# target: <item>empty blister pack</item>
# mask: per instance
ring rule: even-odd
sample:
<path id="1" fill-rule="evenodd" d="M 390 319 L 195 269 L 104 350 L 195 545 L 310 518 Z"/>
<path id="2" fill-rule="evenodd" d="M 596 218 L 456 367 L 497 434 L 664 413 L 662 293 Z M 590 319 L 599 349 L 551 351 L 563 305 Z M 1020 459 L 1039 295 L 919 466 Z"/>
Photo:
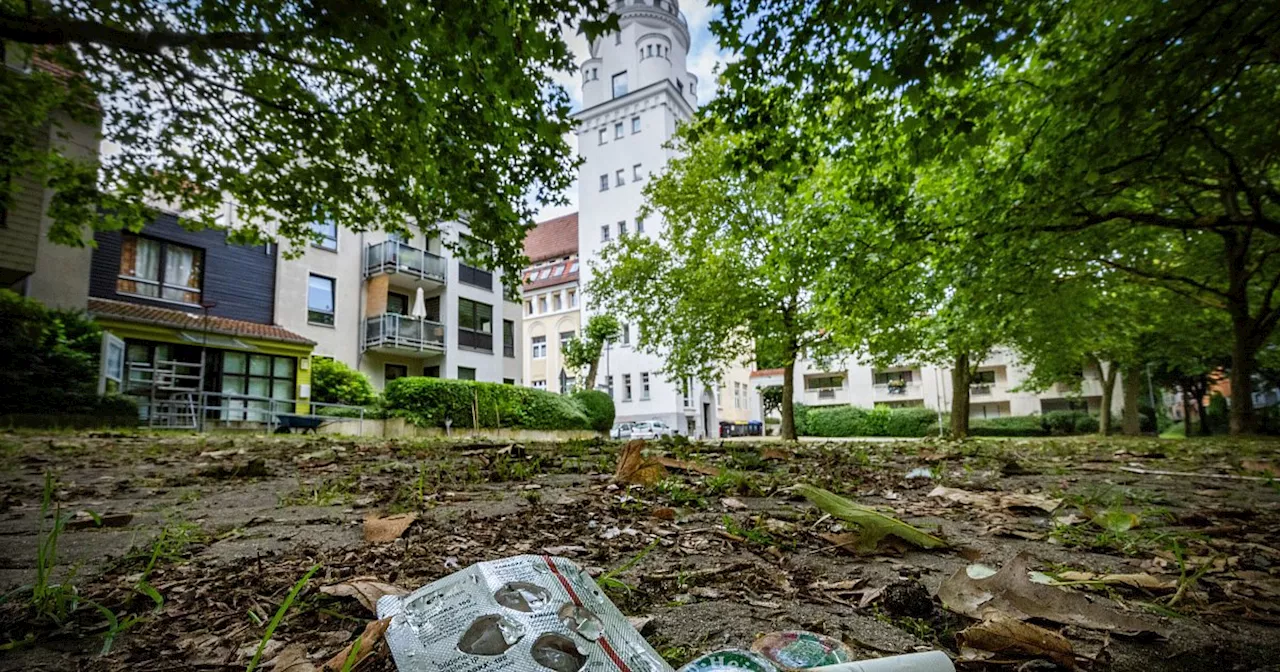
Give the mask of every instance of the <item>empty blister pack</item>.
<path id="1" fill-rule="evenodd" d="M 540 670 L 556 672 L 671 672 L 672 668 L 663 661 L 597 586 L 594 580 L 569 560 L 552 556 L 525 555 L 476 564 L 401 597 L 387 596 L 378 601 L 378 618 L 393 617 L 385 637 L 400 672 L 530 672 Z"/>

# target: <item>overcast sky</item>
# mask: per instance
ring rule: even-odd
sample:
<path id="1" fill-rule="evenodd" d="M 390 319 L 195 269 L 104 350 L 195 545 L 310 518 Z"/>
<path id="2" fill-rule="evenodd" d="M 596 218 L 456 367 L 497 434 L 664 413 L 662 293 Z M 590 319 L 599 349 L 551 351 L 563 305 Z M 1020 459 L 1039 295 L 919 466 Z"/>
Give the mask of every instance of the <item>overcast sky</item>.
<path id="1" fill-rule="evenodd" d="M 699 80 L 698 98 L 701 104 L 707 102 L 714 94 L 715 85 L 714 68 L 725 59 L 725 55 L 709 31 L 708 26 L 718 10 L 711 9 L 705 0 L 679 0 L 679 6 L 688 22 L 692 42 L 687 67 Z M 544 207 L 536 220 L 540 221 L 577 211 L 578 188 L 576 180 L 567 193 L 571 205 Z M 569 92 L 575 111 L 581 107 L 581 91 L 579 73 L 557 73 L 556 80 Z M 567 38 L 579 64 L 588 57 L 588 43 L 582 35 L 570 33 Z M 567 134 L 565 140 L 577 151 L 577 137 L 573 134 Z"/>

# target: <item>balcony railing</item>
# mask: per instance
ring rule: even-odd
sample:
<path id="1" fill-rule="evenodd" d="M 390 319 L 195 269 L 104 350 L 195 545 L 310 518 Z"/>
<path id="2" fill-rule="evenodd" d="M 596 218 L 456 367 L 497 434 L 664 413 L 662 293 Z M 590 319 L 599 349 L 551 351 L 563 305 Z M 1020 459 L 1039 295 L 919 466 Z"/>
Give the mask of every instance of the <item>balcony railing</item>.
<path id="1" fill-rule="evenodd" d="M 836 396 L 836 389 L 832 388 L 822 388 L 817 391 L 819 400 L 834 400 Z"/>
<path id="2" fill-rule="evenodd" d="M 367 318 L 365 322 L 363 348 L 387 347 L 405 350 L 428 351 L 443 351 L 445 347 L 445 327 L 442 323 L 396 314 L 385 314 Z"/>
<path id="3" fill-rule="evenodd" d="M 365 278 L 381 273 L 403 273 L 416 278 L 445 282 L 447 275 L 447 264 L 444 258 L 424 250 L 396 241 L 389 240 L 378 243 L 372 243 L 366 248 L 365 263 Z"/>
<path id="4" fill-rule="evenodd" d="M 993 392 L 993 386 L 990 384 L 970 384 L 970 396 L 990 396 Z"/>

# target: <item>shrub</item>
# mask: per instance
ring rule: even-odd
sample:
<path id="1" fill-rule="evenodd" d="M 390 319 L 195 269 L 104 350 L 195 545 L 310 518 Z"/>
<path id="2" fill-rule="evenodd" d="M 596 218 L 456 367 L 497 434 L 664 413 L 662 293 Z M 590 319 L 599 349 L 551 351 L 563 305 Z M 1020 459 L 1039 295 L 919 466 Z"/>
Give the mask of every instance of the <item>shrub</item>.
<path id="1" fill-rule="evenodd" d="M 1075 427 L 1079 412 L 1067 410 L 1058 410 L 1045 413 L 1042 420 L 1043 425 L 1048 432 L 1054 435 L 1069 435 L 1075 433 Z"/>
<path id="2" fill-rule="evenodd" d="M 827 408 L 815 408 L 807 409 L 804 435 L 823 437 L 834 437 L 865 436 L 866 423 L 865 418 L 867 410 L 851 406 L 842 406 Z M 796 427 L 799 431 L 799 422 Z"/>
<path id="3" fill-rule="evenodd" d="M 1205 422 L 1209 427 L 1211 432 L 1218 433 L 1226 432 L 1229 427 L 1229 407 L 1226 398 L 1219 392 L 1215 392 L 1210 396 L 1210 400 L 1205 412 L 1206 417 Z"/>
<path id="4" fill-rule="evenodd" d="M 1081 435 L 1092 434 L 1098 433 L 1100 429 L 1099 419 L 1095 416 L 1086 413 L 1082 413 L 1075 419 L 1074 432 Z"/>
<path id="5" fill-rule="evenodd" d="M 837 406 L 822 408 L 805 408 L 803 425 L 799 419 L 802 415 L 797 412 L 797 431 L 799 435 L 827 437 L 876 436 L 889 437 L 919 437 L 936 433 L 938 415 L 933 410 L 921 408 L 893 409 L 887 408 L 864 409 L 852 406 Z"/>
<path id="6" fill-rule="evenodd" d="M 359 406 L 364 406 L 374 403 L 376 396 L 372 385 L 364 374 L 350 368 L 342 362 L 327 358 L 313 357 L 311 361 L 311 379 L 312 391 L 311 400 L 315 402 Z"/>
<path id="7" fill-rule="evenodd" d="M 503 427 L 554 430 L 576 430 L 592 428 L 587 413 L 577 399 L 540 390 L 493 383 L 420 377 L 407 377 L 394 380 L 386 386 L 384 404 L 389 412 L 406 418 L 420 426 L 444 427 L 447 418 L 458 428 L 498 428 Z"/>
<path id="8" fill-rule="evenodd" d="M 810 408 L 804 404 L 796 403 L 793 406 L 793 418 L 794 428 L 797 436 L 810 436 L 808 417 Z"/>
<path id="9" fill-rule="evenodd" d="M 1017 416 L 975 420 L 970 422 L 970 434 L 975 436 L 1010 437 L 1035 437 L 1048 435 L 1048 431 L 1042 423 L 1042 418 L 1038 416 Z"/>
<path id="10" fill-rule="evenodd" d="M 592 429 L 602 432 L 607 432 L 612 429 L 615 417 L 615 407 L 612 398 L 606 393 L 596 390 L 581 390 L 573 394 L 572 398 L 579 404 L 586 414 Z"/>
<path id="11" fill-rule="evenodd" d="M 98 355 L 101 345 L 101 329 L 81 312 L 48 309 L 40 303 L 7 290 L 0 290 L 0 352 L 4 353 L 0 360 L 0 408 L 9 413 L 91 413 L 97 410 Z"/>
<path id="12" fill-rule="evenodd" d="M 889 418 L 887 436 L 896 437 L 919 437 L 936 435 L 938 431 L 938 412 L 925 408 L 904 408 L 902 409 L 894 409 Z"/>

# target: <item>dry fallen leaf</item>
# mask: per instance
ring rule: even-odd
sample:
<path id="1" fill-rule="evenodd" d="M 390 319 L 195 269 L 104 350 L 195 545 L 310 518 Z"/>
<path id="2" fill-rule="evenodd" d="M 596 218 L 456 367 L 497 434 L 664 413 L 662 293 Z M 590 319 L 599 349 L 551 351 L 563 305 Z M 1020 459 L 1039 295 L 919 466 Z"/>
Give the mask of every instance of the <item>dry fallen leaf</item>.
<path id="1" fill-rule="evenodd" d="M 1001 654 L 1014 654 L 1050 660 L 1068 669 L 1074 669 L 1075 659 L 1071 643 L 1059 633 L 1014 619 L 1002 614 L 996 613 L 981 623 L 976 624 L 956 634 L 957 643 L 961 646 Z"/>
<path id="2" fill-rule="evenodd" d="M 371 543 L 384 543 L 394 541 L 402 536 L 407 529 L 417 518 L 416 514 L 409 513 L 383 517 L 377 514 L 371 514 L 365 516 L 363 529 L 365 541 Z"/>
<path id="3" fill-rule="evenodd" d="M 320 591 L 325 594 L 341 597 L 353 597 L 371 612 L 376 614 L 376 604 L 381 597 L 388 595 L 398 596 L 407 594 L 409 591 L 397 586 L 382 582 L 373 577 L 363 576 L 353 578 L 335 585 L 321 587 Z"/>
<path id="4" fill-rule="evenodd" d="M 970 576 L 968 567 L 959 570 L 943 582 L 937 594 L 947 609 L 977 619 L 986 619 L 993 613 L 1001 613 L 1019 620 L 1037 618 L 1063 624 L 1130 634 L 1149 632 L 1163 634 L 1162 629 L 1146 618 L 1121 612 L 1108 600 L 1098 598 L 1094 601 L 1084 594 L 1066 589 L 1032 582 L 1028 574 L 1029 556 L 1021 552 L 993 575 L 976 578 Z"/>
<path id="5" fill-rule="evenodd" d="M 738 499 L 730 497 L 720 499 L 720 504 L 729 509 L 734 509 L 739 510 L 747 508 L 747 505 Z"/>
<path id="6" fill-rule="evenodd" d="M 1172 590 L 1177 588 L 1177 581 L 1173 579 L 1160 579 L 1147 573 L 1111 574 L 1098 574 L 1089 572 L 1069 571 L 1057 575 L 1060 580 L 1067 582 L 1084 582 L 1114 585 L 1124 585 L 1151 590 Z"/>
<path id="7" fill-rule="evenodd" d="M 630 441 L 622 447 L 619 453 L 614 479 L 619 482 L 628 483 L 634 483 L 649 486 L 653 485 L 666 476 L 666 471 L 662 464 L 655 461 L 646 459 L 642 454 L 645 442 L 639 439 Z"/>
<path id="8" fill-rule="evenodd" d="M 306 648 L 300 644 L 289 644 L 274 659 L 271 669 L 275 672 L 315 672 L 316 668 L 308 659 Z"/>
<path id="9" fill-rule="evenodd" d="M 379 653 L 384 636 L 391 622 L 391 617 L 370 622 L 360 637 L 330 659 L 322 668 L 325 672 L 343 670 L 348 659 L 355 653 L 355 663 L 347 670 L 355 670 L 363 663 Z"/>
<path id="10" fill-rule="evenodd" d="M 928 497 L 936 497 L 979 508 L 990 509 L 1038 509 L 1045 512 L 1052 512 L 1061 505 L 1062 500 L 1035 494 L 1003 493 L 981 493 L 943 486 L 937 486 L 928 493 Z"/>

